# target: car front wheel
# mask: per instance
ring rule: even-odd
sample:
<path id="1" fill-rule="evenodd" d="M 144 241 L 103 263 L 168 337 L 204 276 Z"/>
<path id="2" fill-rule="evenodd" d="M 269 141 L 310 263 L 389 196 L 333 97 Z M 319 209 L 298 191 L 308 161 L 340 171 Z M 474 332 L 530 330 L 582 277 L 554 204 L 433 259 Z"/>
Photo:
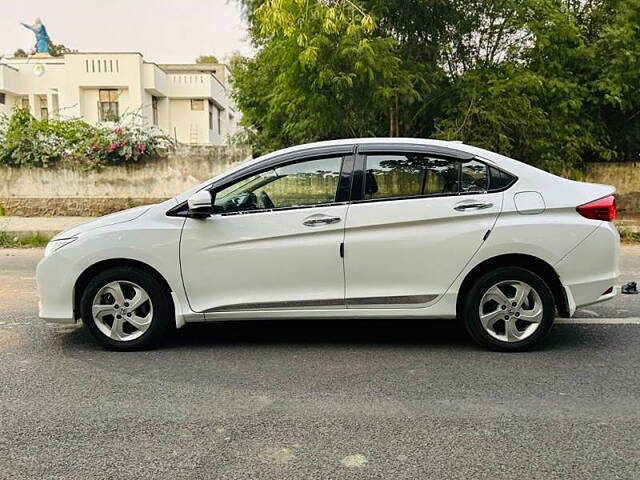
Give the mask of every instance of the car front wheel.
<path id="1" fill-rule="evenodd" d="M 140 269 L 129 267 L 114 267 L 101 272 L 92 279 L 84 290 L 81 300 L 81 316 L 86 327 L 101 344 L 111 350 L 130 351 L 156 347 L 171 329 L 173 320 L 172 309 L 166 288 L 152 275 Z"/>
<path id="2" fill-rule="evenodd" d="M 522 351 L 528 349 L 538 342 L 547 334 L 553 323 L 555 315 L 555 302 L 551 291 L 545 281 L 533 272 L 521 267 L 500 267 L 481 276 L 472 286 L 465 300 L 462 314 L 465 327 L 473 339 L 481 345 L 497 351 Z"/>

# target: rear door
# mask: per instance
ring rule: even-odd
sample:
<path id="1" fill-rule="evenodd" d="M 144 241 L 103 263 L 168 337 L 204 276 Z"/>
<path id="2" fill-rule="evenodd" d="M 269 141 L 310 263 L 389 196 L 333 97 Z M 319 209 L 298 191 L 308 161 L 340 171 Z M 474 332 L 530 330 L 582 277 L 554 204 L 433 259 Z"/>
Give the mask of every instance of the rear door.
<path id="1" fill-rule="evenodd" d="M 361 174 L 355 176 L 353 200 L 348 213 L 345 232 L 345 279 L 346 301 L 348 308 L 378 308 L 382 306 L 397 308 L 415 308 L 429 305 L 445 292 L 482 244 L 501 210 L 502 193 L 488 193 L 488 166 L 474 158 L 465 160 L 415 151 L 387 151 L 369 151 L 359 155 L 356 165 Z"/>

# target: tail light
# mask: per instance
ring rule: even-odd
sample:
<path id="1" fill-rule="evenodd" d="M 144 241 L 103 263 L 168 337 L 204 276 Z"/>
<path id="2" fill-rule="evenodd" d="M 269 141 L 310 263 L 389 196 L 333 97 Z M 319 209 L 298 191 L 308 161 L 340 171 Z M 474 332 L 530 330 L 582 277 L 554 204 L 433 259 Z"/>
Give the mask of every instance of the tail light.
<path id="1" fill-rule="evenodd" d="M 615 196 L 611 195 L 606 197 L 587 203 L 576 208 L 577 212 L 584 217 L 595 220 L 612 221 L 615 219 L 616 213 L 616 203 Z"/>

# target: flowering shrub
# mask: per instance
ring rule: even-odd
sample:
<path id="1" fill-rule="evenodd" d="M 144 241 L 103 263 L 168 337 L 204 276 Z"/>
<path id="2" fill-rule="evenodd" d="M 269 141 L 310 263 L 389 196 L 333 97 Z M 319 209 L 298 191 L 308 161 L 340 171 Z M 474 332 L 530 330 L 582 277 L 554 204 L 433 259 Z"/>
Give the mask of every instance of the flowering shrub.
<path id="1" fill-rule="evenodd" d="M 103 166 L 135 163 L 145 159 L 158 156 L 172 146 L 172 140 L 154 127 L 141 125 L 136 116 L 125 117 L 117 127 L 93 126 L 81 120 L 38 120 L 32 117 L 26 109 L 16 108 L 10 117 L 0 118 L 0 164 L 15 166 L 25 166 L 46 167 L 56 164 L 77 165 L 83 168 L 98 168 Z"/>

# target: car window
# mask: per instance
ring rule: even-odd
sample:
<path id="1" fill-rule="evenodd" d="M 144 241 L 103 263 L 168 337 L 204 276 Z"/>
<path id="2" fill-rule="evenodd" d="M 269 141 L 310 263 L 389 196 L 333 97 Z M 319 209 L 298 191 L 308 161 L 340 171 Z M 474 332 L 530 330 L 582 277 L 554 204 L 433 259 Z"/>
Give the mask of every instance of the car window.
<path id="1" fill-rule="evenodd" d="M 369 155 L 366 162 L 365 199 L 398 198 L 426 195 L 438 195 L 458 192 L 458 162 L 451 160 L 430 157 L 420 154 L 399 154 Z"/>
<path id="2" fill-rule="evenodd" d="M 486 192 L 488 189 L 488 179 L 487 166 L 481 162 L 473 160 L 473 161 L 462 163 L 461 172 L 461 193 L 477 193 Z"/>
<path id="3" fill-rule="evenodd" d="M 289 208 L 334 203 L 339 180 L 343 158 L 339 157 L 303 161 L 273 168 L 237 182 L 217 192 L 215 198 L 216 211 L 220 213 L 232 213 L 284 208 Z"/>
<path id="4" fill-rule="evenodd" d="M 504 172 L 493 167 L 489 167 L 490 174 L 489 191 L 491 192 L 496 191 L 500 191 L 507 188 L 515 182 L 516 178 L 508 173 Z"/>

